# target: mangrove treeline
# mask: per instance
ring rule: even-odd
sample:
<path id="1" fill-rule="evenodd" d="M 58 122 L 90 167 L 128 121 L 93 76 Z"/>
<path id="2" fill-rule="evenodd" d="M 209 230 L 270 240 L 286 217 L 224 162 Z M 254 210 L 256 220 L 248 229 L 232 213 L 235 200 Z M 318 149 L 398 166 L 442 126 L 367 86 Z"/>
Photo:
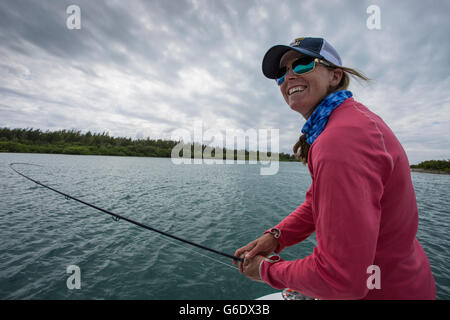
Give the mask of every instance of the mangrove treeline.
<path id="1" fill-rule="evenodd" d="M 424 161 L 420 163 L 417 165 L 411 165 L 411 168 L 416 169 L 421 169 L 435 171 L 439 171 L 443 172 L 450 173 L 450 159 L 446 160 L 432 160 Z"/>
<path id="2" fill-rule="evenodd" d="M 73 130 L 43 131 L 31 128 L 21 129 L 0 128 L 0 152 L 29 153 L 69 154 L 86 155 L 102 155 L 125 156 L 158 157 L 171 157 L 172 150 L 180 141 L 165 140 L 159 139 L 135 139 L 120 137 L 111 137 L 107 132 L 99 133 L 91 133 L 90 131 L 83 133 L 79 130 Z M 279 153 L 279 161 L 296 161 L 294 155 Z M 200 149 L 200 145 L 189 144 L 191 151 L 191 157 L 193 158 L 195 153 L 199 157 L 197 152 L 193 152 Z M 238 159 L 238 151 L 234 149 L 234 160 Z M 245 149 L 245 159 L 249 159 L 249 152 Z M 226 149 L 222 149 L 223 153 L 223 159 L 226 159 Z M 215 153 L 216 149 L 212 149 L 211 156 L 215 158 Z M 204 150 L 208 146 L 202 145 L 200 150 Z M 257 160 L 260 160 L 259 152 L 257 152 Z M 182 149 L 179 156 L 183 155 Z"/>

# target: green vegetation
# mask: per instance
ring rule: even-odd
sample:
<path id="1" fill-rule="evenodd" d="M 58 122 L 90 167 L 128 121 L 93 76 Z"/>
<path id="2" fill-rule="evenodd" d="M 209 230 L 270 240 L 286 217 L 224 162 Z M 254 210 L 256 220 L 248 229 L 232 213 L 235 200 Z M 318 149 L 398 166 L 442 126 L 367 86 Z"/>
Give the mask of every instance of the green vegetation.
<path id="1" fill-rule="evenodd" d="M 428 172 L 445 173 L 450 174 L 450 159 L 446 160 L 430 160 L 422 162 L 417 165 L 412 165 L 410 166 L 413 171 L 421 171 Z"/>
<path id="2" fill-rule="evenodd" d="M 39 129 L 18 129 L 0 128 L 0 152 L 29 153 L 71 154 L 84 155 L 102 155 L 125 156 L 156 157 L 171 157 L 172 150 L 180 141 L 163 140 L 161 139 L 154 140 L 149 138 L 133 140 L 130 138 L 114 137 L 110 137 L 108 133 L 94 133 L 88 132 L 83 134 L 80 130 L 62 130 L 50 132 L 48 130 L 44 132 Z M 293 155 L 279 153 L 279 161 L 297 161 Z M 200 149 L 200 145 L 189 144 L 191 151 L 191 157 L 194 158 L 194 149 Z M 245 149 L 245 159 L 248 160 L 250 155 Z M 234 149 L 234 159 L 237 159 L 238 151 Z M 226 159 L 226 149 L 223 149 L 223 159 Z M 207 146 L 203 144 L 201 147 L 202 153 Z M 214 158 L 216 149 L 210 153 Z M 257 158 L 259 161 L 259 152 L 257 152 Z M 182 156 L 182 150 L 179 155 Z M 201 153 L 198 157 L 202 157 Z"/>

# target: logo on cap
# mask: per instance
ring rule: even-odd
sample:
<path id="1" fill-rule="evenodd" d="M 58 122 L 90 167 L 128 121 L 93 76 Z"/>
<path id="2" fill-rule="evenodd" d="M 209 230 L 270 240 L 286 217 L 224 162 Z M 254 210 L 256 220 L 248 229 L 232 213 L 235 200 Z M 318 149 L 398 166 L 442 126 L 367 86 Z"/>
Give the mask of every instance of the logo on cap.
<path id="1" fill-rule="evenodd" d="M 297 38 L 289 45 L 294 46 L 299 46 L 301 41 L 305 39 L 304 37 L 302 38 Z"/>

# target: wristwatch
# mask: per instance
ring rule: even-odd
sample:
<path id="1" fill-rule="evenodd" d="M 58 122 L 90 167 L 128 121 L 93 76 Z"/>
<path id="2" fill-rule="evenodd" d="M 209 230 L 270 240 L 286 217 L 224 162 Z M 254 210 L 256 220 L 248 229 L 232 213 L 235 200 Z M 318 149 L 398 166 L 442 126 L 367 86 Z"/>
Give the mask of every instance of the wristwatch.
<path id="1" fill-rule="evenodd" d="M 281 231 L 279 229 L 275 228 L 272 228 L 267 232 L 273 235 L 275 239 L 278 239 L 280 237 Z"/>

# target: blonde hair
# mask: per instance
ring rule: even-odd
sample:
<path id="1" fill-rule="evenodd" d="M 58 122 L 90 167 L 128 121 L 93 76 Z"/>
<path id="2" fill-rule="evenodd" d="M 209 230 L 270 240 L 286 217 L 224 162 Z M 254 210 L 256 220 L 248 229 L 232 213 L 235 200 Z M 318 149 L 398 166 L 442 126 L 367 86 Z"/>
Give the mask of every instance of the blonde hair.
<path id="1" fill-rule="evenodd" d="M 358 80 L 369 81 L 371 80 L 361 72 L 355 69 L 350 68 L 346 67 L 337 66 L 330 63 L 332 65 L 325 68 L 331 69 L 340 68 L 343 72 L 341 80 L 337 86 L 329 90 L 328 94 L 338 91 L 343 90 L 347 90 L 350 84 L 350 79 L 352 77 Z M 293 152 L 296 158 L 297 159 L 302 161 L 306 166 L 310 145 L 306 141 L 306 134 L 302 134 L 297 141 L 293 147 Z"/>
<path id="2" fill-rule="evenodd" d="M 341 69 L 343 71 L 343 75 L 341 80 L 337 87 L 333 89 L 330 93 L 333 92 L 341 90 L 347 90 L 350 84 L 350 77 L 354 77 L 356 79 L 366 81 L 370 81 L 371 79 L 366 76 L 361 72 L 357 70 L 352 68 L 335 66 L 334 65 L 330 67 L 327 67 L 333 69 L 337 68 Z"/>

